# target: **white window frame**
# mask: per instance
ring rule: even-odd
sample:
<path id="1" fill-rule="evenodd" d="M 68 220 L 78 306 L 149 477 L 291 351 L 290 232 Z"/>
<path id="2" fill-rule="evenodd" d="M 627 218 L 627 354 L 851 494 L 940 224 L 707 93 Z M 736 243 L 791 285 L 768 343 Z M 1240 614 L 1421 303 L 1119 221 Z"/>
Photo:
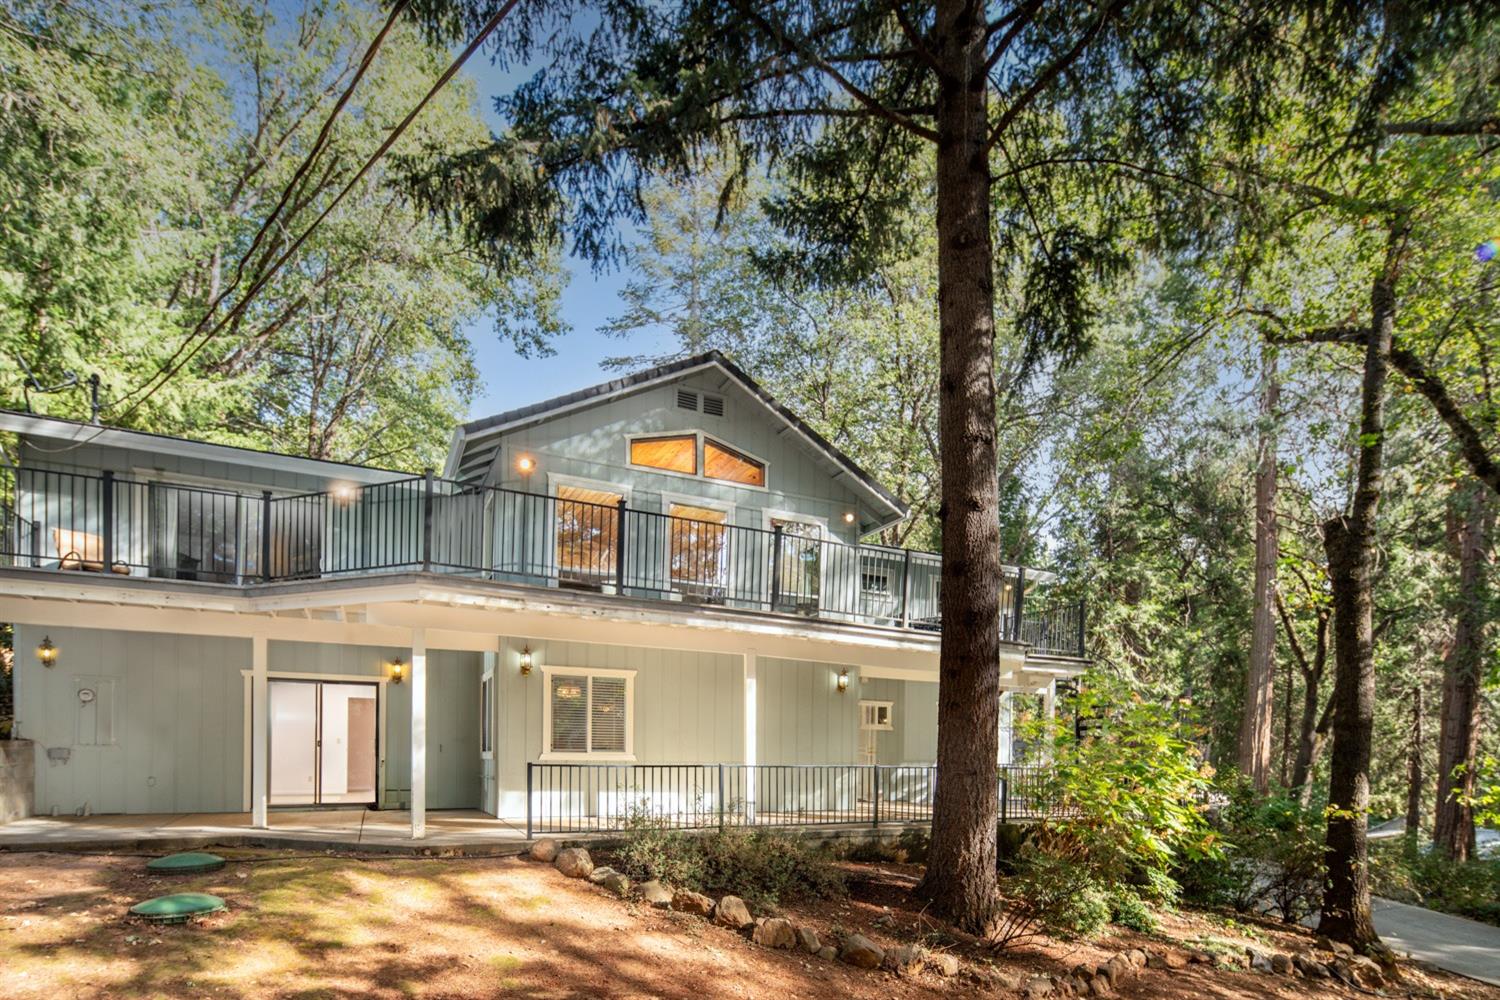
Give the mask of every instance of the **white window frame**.
<path id="1" fill-rule="evenodd" d="M 545 665 L 540 668 L 543 677 L 542 694 L 543 701 L 541 743 L 538 760 L 542 762 L 561 761 L 596 762 L 634 762 L 634 692 L 635 670 L 569 667 L 560 665 Z M 591 745 L 592 729 L 592 679 L 596 677 L 625 679 L 625 752 L 555 751 L 551 749 L 552 721 L 552 674 L 584 677 L 589 679 L 585 717 L 585 747 Z"/>
<path id="2" fill-rule="evenodd" d="M 481 677 L 480 698 L 481 717 L 480 724 L 480 755 L 482 760 L 492 760 L 494 756 L 496 703 L 497 694 L 495 682 L 495 670 L 493 666 L 483 668 Z M 487 735 L 489 746 L 485 745 Z"/>
<path id="3" fill-rule="evenodd" d="M 887 700 L 877 700 L 861 699 L 859 703 L 860 716 L 859 729 L 863 731 L 894 731 L 894 702 Z M 873 709 L 877 722 L 866 724 L 866 709 Z M 887 722 L 883 725 L 878 723 L 878 714 L 881 707 L 885 710 Z"/>
<path id="4" fill-rule="evenodd" d="M 867 570 L 861 569 L 860 591 L 862 596 L 885 598 L 893 598 L 891 571 L 886 567 L 873 570 Z M 883 578 L 885 583 L 884 589 L 875 589 L 866 586 L 866 576 Z"/>
<path id="5" fill-rule="evenodd" d="M 558 473 L 547 473 L 547 496 L 554 501 L 546 526 L 546 557 L 555 563 L 557 559 L 557 539 L 558 517 L 557 504 L 561 499 L 558 494 L 559 488 L 565 486 L 620 494 L 628 507 L 632 499 L 632 488 L 627 485 Z M 602 593 L 615 593 L 617 588 L 613 582 L 600 585 Z M 560 580 L 561 566 L 552 567 L 557 571 L 550 579 L 554 585 Z"/>
<path id="6" fill-rule="evenodd" d="M 660 494 L 662 515 L 670 521 L 673 504 L 691 506 L 723 512 L 725 516 L 725 562 L 723 583 L 727 591 L 730 586 L 733 564 L 729 552 L 734 543 L 735 534 L 732 530 L 735 526 L 736 505 L 732 502 L 664 491 Z M 662 554 L 665 580 L 671 593 L 676 593 L 671 576 L 671 533 L 669 529 L 665 534 Z"/>
<path id="7" fill-rule="evenodd" d="M 819 517 L 780 509 L 763 509 L 762 514 L 762 527 L 768 533 L 774 533 L 773 520 L 790 521 L 810 525 L 818 529 L 818 539 L 821 543 L 836 539 L 832 536 L 827 520 Z M 819 572 L 819 590 L 818 594 L 819 610 L 823 609 L 823 602 L 827 584 L 827 563 L 821 557 L 820 547 Z M 772 570 L 768 568 L 765 584 L 765 600 L 769 602 Z M 768 540 L 766 544 L 769 552 L 772 543 Z"/>

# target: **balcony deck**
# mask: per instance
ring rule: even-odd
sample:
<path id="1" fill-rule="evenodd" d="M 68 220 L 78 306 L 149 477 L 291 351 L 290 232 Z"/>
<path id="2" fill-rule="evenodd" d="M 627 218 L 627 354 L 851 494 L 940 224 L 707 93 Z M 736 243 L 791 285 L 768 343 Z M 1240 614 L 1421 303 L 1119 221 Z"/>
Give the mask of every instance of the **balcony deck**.
<path id="1" fill-rule="evenodd" d="M 934 633 L 942 629 L 937 587 L 942 562 L 937 554 L 871 545 L 859 545 L 634 509 L 425 477 L 295 495 L 256 494 L 53 470 L 0 470 L 0 566 L 242 586 L 419 571 L 527 586 L 569 589 L 605 595 Z M 1033 571 L 1007 567 L 1002 596 L 1002 637 L 1052 657 L 1084 658 L 1086 618 L 1082 602 L 1049 600 Z"/>

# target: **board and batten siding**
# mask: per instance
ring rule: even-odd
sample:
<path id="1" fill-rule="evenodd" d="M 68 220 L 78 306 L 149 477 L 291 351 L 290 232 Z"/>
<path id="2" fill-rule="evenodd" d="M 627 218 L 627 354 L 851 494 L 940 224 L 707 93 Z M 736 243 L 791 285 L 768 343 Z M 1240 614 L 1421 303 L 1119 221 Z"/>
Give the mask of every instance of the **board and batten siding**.
<path id="1" fill-rule="evenodd" d="M 245 794 L 245 676 L 251 661 L 251 641 L 239 639 L 22 625 L 16 628 L 16 716 L 22 735 L 38 742 L 37 811 L 116 813 L 242 812 Z M 429 808 L 475 808 L 479 802 L 478 697 L 481 654 L 432 649 L 429 653 Z M 270 672 L 379 678 L 393 656 L 409 661 L 410 649 L 271 641 L 267 649 Z M 386 684 L 386 731 L 383 738 L 385 800 L 392 806 L 405 803 L 410 775 L 409 686 Z M 101 680 L 112 685 L 113 713 L 113 743 L 93 746 L 80 737 L 79 687 L 102 689 Z M 47 634 L 60 649 L 56 666 L 48 670 L 29 654 Z M 48 761 L 44 748 L 68 748 L 67 763 Z"/>

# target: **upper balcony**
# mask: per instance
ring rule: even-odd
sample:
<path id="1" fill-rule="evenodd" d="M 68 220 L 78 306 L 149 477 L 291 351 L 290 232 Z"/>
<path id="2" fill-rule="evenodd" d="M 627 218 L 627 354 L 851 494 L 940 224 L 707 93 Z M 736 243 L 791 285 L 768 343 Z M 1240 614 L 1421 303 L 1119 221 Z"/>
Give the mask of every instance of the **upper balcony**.
<path id="1" fill-rule="evenodd" d="M 38 469 L 0 470 L 0 566 L 240 585 L 417 571 L 823 620 L 940 632 L 940 557 L 933 553 L 833 541 L 813 533 L 759 529 L 632 508 L 424 477 L 291 495 L 256 494 L 120 477 Z M 1002 591 L 1002 637 L 1045 655 L 1082 659 L 1086 645 L 1083 603 L 1048 600 L 1040 585 L 1047 575 L 1007 566 Z"/>

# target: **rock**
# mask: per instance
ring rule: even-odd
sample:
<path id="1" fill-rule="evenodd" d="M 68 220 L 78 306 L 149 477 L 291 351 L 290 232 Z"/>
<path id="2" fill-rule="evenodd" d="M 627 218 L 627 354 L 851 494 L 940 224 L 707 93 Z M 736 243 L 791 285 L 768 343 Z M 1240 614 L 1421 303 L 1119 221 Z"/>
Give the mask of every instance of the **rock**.
<path id="1" fill-rule="evenodd" d="M 1125 954 L 1128 960 L 1133 967 L 1137 969 L 1144 968 L 1146 964 L 1146 954 L 1141 948 L 1131 949 Z"/>
<path id="2" fill-rule="evenodd" d="M 630 892 L 631 884 L 629 878 L 621 873 L 612 871 L 600 884 L 604 888 L 621 897 L 625 896 Z"/>
<path id="3" fill-rule="evenodd" d="M 612 875 L 617 873 L 612 867 L 606 866 L 598 866 L 593 869 L 587 877 L 589 881 L 595 884 L 602 884 Z"/>
<path id="4" fill-rule="evenodd" d="M 1271 972 L 1272 968 L 1269 956 L 1253 948 L 1247 948 L 1246 951 L 1249 967 L 1253 970 L 1263 972 Z"/>
<path id="5" fill-rule="evenodd" d="M 1116 955 L 1110 958 L 1104 969 L 1111 985 L 1117 987 L 1132 975 L 1133 969 L 1128 960 L 1122 955 Z"/>
<path id="6" fill-rule="evenodd" d="M 809 927 L 801 926 L 796 929 L 799 947 L 805 952 L 811 954 L 818 954 L 822 949 L 822 944 L 816 931 Z"/>
<path id="7" fill-rule="evenodd" d="M 837 960 L 838 952 L 836 948 L 829 945 L 820 948 L 816 954 L 821 959 L 829 961 Z"/>
<path id="8" fill-rule="evenodd" d="M 656 908 L 666 908 L 670 906 L 674 898 L 674 894 L 659 881 L 654 879 L 640 884 L 637 891 L 643 901 Z"/>
<path id="9" fill-rule="evenodd" d="M 1279 975 L 1289 975 L 1292 970 L 1292 961 L 1288 955 L 1281 953 L 1275 953 L 1270 956 L 1270 962 L 1273 973 Z"/>
<path id="10" fill-rule="evenodd" d="M 1054 991 L 1054 985 L 1050 977 L 1041 976 L 1032 978 L 1026 982 L 1021 991 L 1023 997 L 1027 1000 L 1041 1000 L 1052 995 Z"/>
<path id="11" fill-rule="evenodd" d="M 685 890 L 677 890 L 672 895 L 670 905 L 673 910 L 707 918 L 713 912 L 714 904 L 712 899 L 702 894 Z"/>
<path id="12" fill-rule="evenodd" d="M 557 869 L 565 875 L 572 878 L 585 878 L 593 871 L 594 866 L 588 851 L 583 848 L 568 848 L 557 852 L 554 863 Z"/>
<path id="13" fill-rule="evenodd" d="M 764 947 L 779 949 L 795 949 L 798 945 L 798 940 L 792 924 L 784 918 L 767 918 L 756 922 L 750 938 L 753 942 Z"/>
<path id="14" fill-rule="evenodd" d="M 1147 955 L 1147 967 L 1155 969 L 1177 970 L 1184 968 L 1189 962 L 1189 957 L 1180 952 L 1172 951 L 1166 951 L 1160 953 L 1152 952 Z"/>
<path id="15" fill-rule="evenodd" d="M 718 901 L 713 910 L 713 918 L 714 922 L 732 929 L 738 930 L 754 924 L 747 906 L 741 898 L 733 895 L 726 895 Z"/>
<path id="16" fill-rule="evenodd" d="M 926 956 L 925 949 L 913 944 L 903 944 L 886 951 L 881 965 L 901 976 L 908 976 L 919 972 L 924 965 Z"/>
<path id="17" fill-rule="evenodd" d="M 1002 972 L 990 965 L 972 965 L 968 971 L 969 977 L 980 984 L 1004 991 L 1014 991 L 1019 990 L 1021 983 L 1017 976 Z"/>
<path id="18" fill-rule="evenodd" d="M 1196 951 L 1189 954 L 1188 959 L 1189 963 L 1194 964 L 1213 964 L 1214 960 L 1212 955 L 1202 951 Z"/>
<path id="19" fill-rule="evenodd" d="M 927 955 L 927 964 L 943 977 L 952 977 L 957 975 L 960 970 L 960 961 L 956 956 L 945 952 L 938 952 Z"/>
<path id="20" fill-rule="evenodd" d="M 1318 961 L 1306 955 L 1299 954 L 1292 957 L 1292 963 L 1298 972 L 1308 979 L 1328 979 L 1330 975 L 1328 968 Z"/>
<path id="21" fill-rule="evenodd" d="M 1377 989 L 1385 985 L 1386 979 L 1384 972 L 1378 963 L 1369 957 L 1362 955 L 1356 955 L 1346 960 L 1355 981 L 1361 987 L 1367 989 Z"/>
<path id="22" fill-rule="evenodd" d="M 1089 980 L 1089 995 L 1100 997 L 1109 997 L 1114 993 L 1107 977 L 1103 975 L 1096 975 Z"/>
<path id="23" fill-rule="evenodd" d="M 556 840 L 549 838 L 545 838 L 535 841 L 530 848 L 530 855 L 533 860 L 548 863 L 553 862 L 559 851 L 559 845 Z"/>
<path id="24" fill-rule="evenodd" d="M 1317 947 L 1322 950 L 1331 952 L 1341 958 L 1351 958 L 1355 954 L 1353 948 L 1345 943 L 1331 940 L 1325 936 L 1320 935 L 1317 939 Z"/>
<path id="25" fill-rule="evenodd" d="M 880 967 L 884 959 L 884 950 L 862 935 L 855 933 L 847 936 L 844 940 L 838 956 L 841 961 L 860 968 L 873 969 Z"/>

